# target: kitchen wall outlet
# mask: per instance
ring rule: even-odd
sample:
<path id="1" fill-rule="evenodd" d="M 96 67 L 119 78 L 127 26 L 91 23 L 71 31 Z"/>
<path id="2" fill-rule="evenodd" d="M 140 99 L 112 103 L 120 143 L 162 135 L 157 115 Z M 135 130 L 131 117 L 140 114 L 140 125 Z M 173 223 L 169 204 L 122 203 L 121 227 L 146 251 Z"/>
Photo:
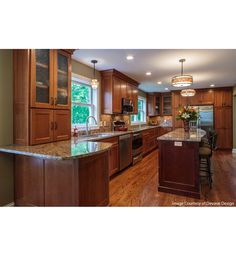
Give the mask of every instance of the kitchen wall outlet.
<path id="1" fill-rule="evenodd" d="M 182 147 L 182 142 L 179 142 L 175 141 L 174 144 L 174 146 L 177 146 Z"/>

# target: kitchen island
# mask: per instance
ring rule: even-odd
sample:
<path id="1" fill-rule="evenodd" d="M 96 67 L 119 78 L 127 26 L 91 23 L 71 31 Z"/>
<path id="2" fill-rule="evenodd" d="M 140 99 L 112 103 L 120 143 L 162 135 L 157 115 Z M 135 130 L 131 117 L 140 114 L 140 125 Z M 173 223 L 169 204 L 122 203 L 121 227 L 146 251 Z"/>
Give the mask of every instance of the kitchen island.
<path id="1" fill-rule="evenodd" d="M 109 182 L 108 155 L 112 144 L 108 143 L 88 141 L 80 141 L 76 139 L 33 146 L 21 146 L 13 145 L 0 147 L 0 152 L 14 154 L 14 172 L 15 206 L 105 206 L 109 204 Z"/>
<path id="2" fill-rule="evenodd" d="M 202 138 L 207 133 L 203 130 L 199 129 L 191 132 L 184 132 L 184 129 L 180 128 L 175 130 L 157 138 L 159 142 L 159 184 L 158 191 L 164 192 L 187 196 L 196 198 L 200 198 L 200 191 L 199 168 L 199 144 Z"/>

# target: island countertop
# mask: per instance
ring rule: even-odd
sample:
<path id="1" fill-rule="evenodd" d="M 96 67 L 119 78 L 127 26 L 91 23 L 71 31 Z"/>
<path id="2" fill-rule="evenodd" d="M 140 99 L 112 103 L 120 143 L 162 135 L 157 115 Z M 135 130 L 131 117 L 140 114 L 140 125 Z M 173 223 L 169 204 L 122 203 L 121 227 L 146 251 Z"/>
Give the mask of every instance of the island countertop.
<path id="1" fill-rule="evenodd" d="M 81 141 L 72 139 L 70 140 L 57 142 L 44 144 L 33 146 L 22 146 L 18 145 L 0 146 L 0 152 L 29 156 L 46 159 L 59 160 L 66 160 L 85 157 L 94 155 L 110 149 L 112 145 L 111 143 L 98 142 L 86 141 Z"/>
<path id="2" fill-rule="evenodd" d="M 161 140 L 178 141 L 196 142 L 200 142 L 202 137 L 206 135 L 206 133 L 205 131 L 201 129 L 197 129 L 196 131 L 184 132 L 184 129 L 182 128 L 178 128 L 173 131 L 161 136 L 156 139 Z"/>

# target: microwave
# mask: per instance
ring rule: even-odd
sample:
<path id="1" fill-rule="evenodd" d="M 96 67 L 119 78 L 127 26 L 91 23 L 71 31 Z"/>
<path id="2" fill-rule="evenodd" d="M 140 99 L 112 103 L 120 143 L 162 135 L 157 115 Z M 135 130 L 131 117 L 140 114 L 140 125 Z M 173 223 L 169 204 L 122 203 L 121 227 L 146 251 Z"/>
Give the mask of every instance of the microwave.
<path id="1" fill-rule="evenodd" d="M 122 114 L 132 114 L 134 111 L 133 103 L 132 100 L 124 98 L 122 98 Z"/>

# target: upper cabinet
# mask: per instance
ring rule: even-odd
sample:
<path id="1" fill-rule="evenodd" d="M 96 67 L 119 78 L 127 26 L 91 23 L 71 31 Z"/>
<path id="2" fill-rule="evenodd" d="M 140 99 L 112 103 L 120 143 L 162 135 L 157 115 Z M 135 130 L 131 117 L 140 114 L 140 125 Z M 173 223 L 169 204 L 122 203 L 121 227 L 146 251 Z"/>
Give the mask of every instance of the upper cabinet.
<path id="1" fill-rule="evenodd" d="M 14 143 L 22 145 L 33 145 L 55 141 L 70 139 L 71 133 L 71 85 L 71 55 L 73 51 L 69 50 L 39 49 L 24 49 L 20 50 L 13 50 L 14 78 Z"/>
<path id="2" fill-rule="evenodd" d="M 147 101 L 148 99 L 148 114 L 149 116 L 166 115 L 172 115 L 172 95 L 169 93 L 157 93 L 153 94 L 148 94 Z"/>
<path id="3" fill-rule="evenodd" d="M 102 107 L 102 113 L 107 114 L 118 114 L 122 113 L 122 98 L 124 98 L 132 100 L 134 108 L 134 114 L 137 114 L 138 110 L 138 82 L 130 78 L 114 69 L 110 69 L 112 70 L 106 70 L 101 72 L 102 78 L 102 99 L 101 103 Z"/>
<path id="4" fill-rule="evenodd" d="M 42 108 L 49 108 L 70 109 L 70 87 L 71 75 L 69 75 L 71 72 L 71 58 L 70 54 L 61 50 L 35 49 L 31 49 L 31 63 L 30 67 L 31 75 L 31 107 Z"/>
<path id="5" fill-rule="evenodd" d="M 232 106 L 232 88 L 228 88 L 224 89 L 223 88 L 219 89 L 216 89 L 215 92 L 215 98 L 214 96 L 215 102 L 215 107 L 225 107 L 230 106 L 228 107 Z"/>

